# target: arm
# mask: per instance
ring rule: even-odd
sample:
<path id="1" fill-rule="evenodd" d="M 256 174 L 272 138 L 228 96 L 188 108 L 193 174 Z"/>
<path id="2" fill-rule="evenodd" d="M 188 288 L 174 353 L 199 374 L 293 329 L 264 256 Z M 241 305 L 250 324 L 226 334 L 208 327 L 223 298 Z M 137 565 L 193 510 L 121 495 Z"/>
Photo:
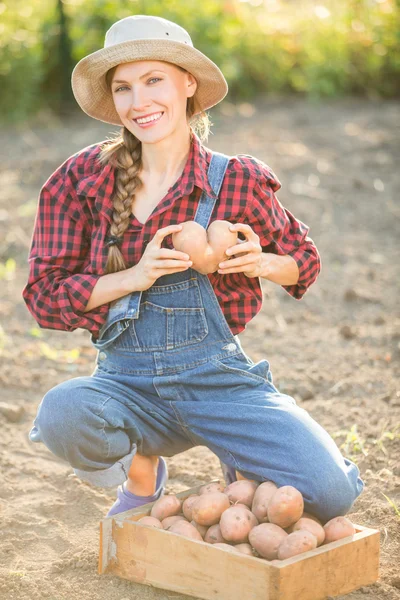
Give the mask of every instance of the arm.
<path id="1" fill-rule="evenodd" d="M 319 274 L 321 267 L 320 255 L 312 239 L 308 237 L 309 227 L 301 221 L 296 219 L 291 212 L 283 207 L 274 193 L 281 187 L 279 182 L 272 178 L 272 173 L 266 172 L 266 177 L 260 177 L 254 186 L 251 205 L 246 212 L 246 222 L 252 227 L 259 237 L 263 252 L 263 277 L 281 285 L 294 299 L 301 299 Z"/>
<path id="2" fill-rule="evenodd" d="M 294 258 L 289 255 L 278 255 L 271 253 L 262 252 L 262 261 L 263 263 L 260 277 L 271 281 L 277 284 L 288 286 L 297 284 L 299 279 L 300 273 L 298 265 Z"/>
<path id="3" fill-rule="evenodd" d="M 103 276 L 84 272 L 90 243 L 86 220 L 81 210 L 78 202 L 70 191 L 70 184 L 67 174 L 60 168 L 49 179 L 41 189 L 29 256 L 29 274 L 28 281 L 22 292 L 23 298 L 29 310 L 41 328 L 69 331 L 81 328 L 97 333 L 104 322 L 109 309 L 109 304 L 103 304 L 92 310 L 85 312 L 86 305 L 97 282 Z"/>

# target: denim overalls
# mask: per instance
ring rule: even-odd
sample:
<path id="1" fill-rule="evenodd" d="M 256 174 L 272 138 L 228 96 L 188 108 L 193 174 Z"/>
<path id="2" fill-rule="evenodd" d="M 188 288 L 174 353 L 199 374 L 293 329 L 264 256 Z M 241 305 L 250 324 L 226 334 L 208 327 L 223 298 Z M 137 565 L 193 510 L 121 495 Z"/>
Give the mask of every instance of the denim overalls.
<path id="1" fill-rule="evenodd" d="M 357 465 L 342 456 L 333 439 L 292 397 L 282 393 L 274 386 L 269 362 L 265 359 L 255 363 L 246 355 L 237 336 L 232 334 L 207 276 L 189 268 L 183 272 L 162 276 L 146 291 L 133 292 L 111 303 L 107 319 L 96 342 L 92 335 L 91 341 L 98 351 L 93 374 L 64 381 L 48 391 L 43 398 L 29 436 L 31 441 L 42 442 L 56 455 L 69 462 L 77 476 L 95 485 L 106 487 L 116 486 L 125 481 L 134 453 L 171 457 L 197 445 L 207 446 L 223 463 L 236 469 L 249 479 L 274 481 L 278 486 L 293 485 L 303 494 L 306 510 L 324 521 L 347 512 L 364 488 Z M 208 173 L 210 184 L 218 196 L 229 158 L 214 151 Z M 207 229 L 215 202 L 203 191 L 194 220 Z"/>

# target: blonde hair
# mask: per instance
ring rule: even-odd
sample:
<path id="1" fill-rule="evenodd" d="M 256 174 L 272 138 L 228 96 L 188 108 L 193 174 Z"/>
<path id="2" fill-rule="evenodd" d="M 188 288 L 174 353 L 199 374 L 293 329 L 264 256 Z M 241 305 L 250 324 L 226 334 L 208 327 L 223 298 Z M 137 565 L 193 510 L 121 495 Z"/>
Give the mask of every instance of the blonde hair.
<path id="1" fill-rule="evenodd" d="M 111 164 L 115 169 L 115 181 L 114 194 L 112 199 L 113 207 L 113 220 L 110 228 L 109 235 L 122 239 L 124 233 L 128 227 L 131 216 L 132 201 L 136 190 L 141 188 L 143 184 L 138 174 L 142 166 L 142 143 L 124 126 L 122 131 L 103 145 L 98 159 L 101 165 Z M 201 141 L 207 140 L 212 123 L 207 113 L 198 106 L 196 94 L 187 100 L 186 117 L 189 125 L 191 139 L 195 131 Z M 107 261 L 105 268 L 105 274 L 125 270 L 127 266 L 118 245 L 109 245 Z M 106 74 L 106 82 L 111 92 L 112 78 L 116 67 L 112 67 Z M 178 65 L 174 65 L 184 72 L 188 72 Z"/>

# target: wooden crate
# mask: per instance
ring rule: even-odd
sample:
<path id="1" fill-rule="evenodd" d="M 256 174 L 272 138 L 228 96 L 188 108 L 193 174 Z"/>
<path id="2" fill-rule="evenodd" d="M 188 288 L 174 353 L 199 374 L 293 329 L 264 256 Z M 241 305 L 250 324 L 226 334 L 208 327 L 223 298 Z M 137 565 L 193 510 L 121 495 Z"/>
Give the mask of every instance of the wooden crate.
<path id="1" fill-rule="evenodd" d="M 263 559 L 229 552 L 202 541 L 193 540 L 170 532 L 136 523 L 142 516 L 149 515 L 154 502 L 102 520 L 100 526 L 99 573 L 116 575 L 139 583 L 177 592 L 198 598 L 224 600 L 318 600 L 347 593 L 377 581 L 379 574 L 379 531 L 355 524 L 356 534 L 275 564 Z M 191 494 L 198 493 L 200 486 L 176 494 L 182 501 Z"/>

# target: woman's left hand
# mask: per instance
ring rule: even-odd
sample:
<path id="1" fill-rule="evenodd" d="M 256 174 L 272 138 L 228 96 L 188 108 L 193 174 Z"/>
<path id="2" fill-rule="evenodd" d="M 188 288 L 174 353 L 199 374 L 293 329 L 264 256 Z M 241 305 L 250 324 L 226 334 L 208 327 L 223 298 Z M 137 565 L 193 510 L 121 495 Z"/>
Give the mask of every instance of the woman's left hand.
<path id="1" fill-rule="evenodd" d="M 232 225 L 228 228 L 232 231 L 239 231 L 245 235 L 246 240 L 240 241 L 237 245 L 229 247 L 226 251 L 226 255 L 229 256 L 235 255 L 235 257 L 219 263 L 218 273 L 222 274 L 237 273 L 242 272 L 249 278 L 261 276 L 263 264 L 263 255 L 259 237 L 252 229 L 249 225 L 241 223 L 237 223 Z"/>

